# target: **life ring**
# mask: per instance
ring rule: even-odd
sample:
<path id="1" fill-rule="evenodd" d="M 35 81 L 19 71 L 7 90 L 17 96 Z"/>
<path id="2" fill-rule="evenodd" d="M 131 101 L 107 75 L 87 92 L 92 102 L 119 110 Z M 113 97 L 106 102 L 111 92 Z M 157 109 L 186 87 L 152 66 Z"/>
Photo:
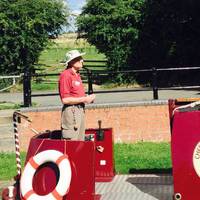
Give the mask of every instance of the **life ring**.
<path id="1" fill-rule="evenodd" d="M 47 150 L 41 152 L 30 158 L 24 169 L 21 179 L 21 181 L 20 188 L 22 197 L 26 200 L 61 200 L 64 195 L 68 192 L 70 185 L 72 173 L 71 172 L 71 168 L 68 156 L 58 151 L 54 150 Z M 46 195 L 38 195 L 33 189 L 32 183 L 34 175 L 39 166 L 47 162 L 53 162 L 57 165 L 60 172 L 59 180 L 54 190 Z"/>

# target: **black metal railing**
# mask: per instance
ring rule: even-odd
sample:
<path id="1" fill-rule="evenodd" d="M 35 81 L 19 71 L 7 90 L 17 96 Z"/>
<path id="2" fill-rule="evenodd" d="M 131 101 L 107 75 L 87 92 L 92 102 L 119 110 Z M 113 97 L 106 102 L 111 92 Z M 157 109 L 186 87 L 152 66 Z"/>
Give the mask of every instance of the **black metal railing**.
<path id="1" fill-rule="evenodd" d="M 107 93 L 126 92 L 130 92 L 135 91 L 138 89 L 122 89 L 102 90 L 94 91 L 93 88 L 93 84 L 95 81 L 94 77 L 100 76 L 102 75 L 106 75 L 111 78 L 111 75 L 122 74 L 126 74 L 137 73 L 143 73 L 147 72 L 151 73 L 152 77 L 151 82 L 151 87 L 153 95 L 153 99 L 155 100 L 159 99 L 158 91 L 161 89 L 178 89 L 191 88 L 195 88 L 200 87 L 200 85 L 187 86 L 175 87 L 159 88 L 158 83 L 158 79 L 159 75 L 158 72 L 165 71 L 169 71 L 167 72 L 174 71 L 196 70 L 200 70 L 200 67 L 190 67 L 170 68 L 158 68 L 154 67 L 150 69 L 134 70 L 115 71 L 97 70 L 92 70 L 87 67 L 84 66 L 84 69 L 81 73 L 82 75 L 87 77 L 88 90 L 87 92 L 88 94 L 97 93 Z M 31 99 L 32 97 L 45 96 L 52 96 L 59 95 L 59 93 L 32 94 L 31 91 L 31 81 L 32 77 L 36 77 L 59 76 L 59 74 L 58 73 L 50 74 L 32 74 L 32 75 L 28 72 L 25 71 L 24 76 L 24 106 L 27 107 L 31 106 Z M 138 90 L 141 90 L 139 91 L 144 90 L 143 91 L 147 90 L 147 88 L 143 88 Z M 93 60 L 89 62 L 99 62 L 97 61 L 93 61 Z"/>

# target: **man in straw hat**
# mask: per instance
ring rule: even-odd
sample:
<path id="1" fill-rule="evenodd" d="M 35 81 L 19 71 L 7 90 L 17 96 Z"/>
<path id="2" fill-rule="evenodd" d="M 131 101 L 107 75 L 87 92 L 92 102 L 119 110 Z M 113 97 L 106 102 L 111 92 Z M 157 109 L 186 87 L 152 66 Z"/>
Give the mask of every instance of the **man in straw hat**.
<path id="1" fill-rule="evenodd" d="M 87 95 L 86 97 L 82 81 L 80 76 L 79 71 L 83 66 L 83 60 L 82 56 L 86 53 L 81 53 L 77 50 L 72 50 L 66 53 L 66 69 L 60 74 L 59 81 L 59 92 L 61 100 L 63 104 L 61 120 L 62 136 L 63 138 L 71 140 L 84 140 L 85 134 L 85 114 L 84 109 L 85 105 L 93 102 L 95 98 L 95 94 Z"/>

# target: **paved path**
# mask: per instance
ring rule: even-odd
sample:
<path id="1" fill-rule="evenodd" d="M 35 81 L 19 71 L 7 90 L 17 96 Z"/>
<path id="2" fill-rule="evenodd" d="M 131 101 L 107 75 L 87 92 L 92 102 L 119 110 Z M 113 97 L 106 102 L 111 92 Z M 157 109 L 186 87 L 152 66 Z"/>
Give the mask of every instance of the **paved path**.
<path id="1" fill-rule="evenodd" d="M 110 93 L 106 93 L 96 94 L 96 98 L 95 103 L 105 103 L 122 102 L 141 101 L 152 100 L 153 98 L 153 94 L 151 90 L 143 91 L 142 91 L 136 90 L 138 91 L 126 92 Z M 192 98 L 196 97 L 200 98 L 200 92 L 199 88 L 194 90 L 160 90 L 158 94 L 160 100 L 166 100 L 172 98 L 188 97 L 189 98 L 194 97 Z M 38 106 L 56 106 L 61 105 L 60 101 L 59 96 L 49 96 L 45 97 L 33 97 L 31 101 L 37 103 Z M 7 102 L 19 103 L 23 103 L 23 94 L 21 93 L 0 93 L 0 102 L 6 101 Z M 49 92 L 39 92 L 42 93 L 51 93 Z"/>
<path id="2" fill-rule="evenodd" d="M 142 174 L 133 174 L 131 175 L 116 175 L 113 181 L 108 183 L 96 183 L 96 192 L 97 194 L 101 194 L 102 196 L 101 200 L 172 200 L 173 192 L 173 183 L 172 176 L 170 175 L 166 175 L 146 174 L 148 175 Z"/>
<path id="3" fill-rule="evenodd" d="M 101 200 L 172 200 L 173 190 L 173 183 L 172 176 L 170 175 L 164 175 L 158 174 L 160 175 L 152 174 L 133 174 L 131 175 L 116 175 L 112 182 L 98 183 L 96 183 L 96 194 L 101 194 Z M 12 182 L 4 181 L 5 182 L 0 181 L 0 192 L 4 186 L 5 187 L 9 186 Z"/>
<path id="4" fill-rule="evenodd" d="M 3 151 L 7 152 L 8 151 L 15 151 L 14 138 L 13 124 L 12 120 L 13 110 L 0 110 L 0 152 Z"/>

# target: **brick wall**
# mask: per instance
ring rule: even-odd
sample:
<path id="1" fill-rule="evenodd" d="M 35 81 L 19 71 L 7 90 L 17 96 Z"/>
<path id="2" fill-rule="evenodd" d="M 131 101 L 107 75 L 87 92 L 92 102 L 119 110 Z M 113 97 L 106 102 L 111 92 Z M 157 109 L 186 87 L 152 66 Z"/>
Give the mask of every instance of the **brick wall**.
<path id="1" fill-rule="evenodd" d="M 131 143 L 141 141 L 154 141 L 152 142 L 170 141 L 170 132 L 169 121 L 168 106 L 165 101 L 165 103 L 157 103 L 148 102 L 144 103 L 108 104 L 90 105 L 86 107 L 86 128 L 98 128 L 98 120 L 102 120 L 102 128 L 107 128 L 112 127 L 113 129 L 114 142 L 127 142 Z M 42 132 L 46 130 L 53 130 L 60 129 L 60 125 L 61 107 L 56 107 L 52 108 L 48 108 L 26 109 L 20 111 L 29 117 L 33 121 L 30 123 L 22 119 L 20 126 L 19 124 L 20 141 L 22 149 L 26 150 L 29 140 L 34 134 L 34 130 L 37 130 L 38 132 Z"/>

